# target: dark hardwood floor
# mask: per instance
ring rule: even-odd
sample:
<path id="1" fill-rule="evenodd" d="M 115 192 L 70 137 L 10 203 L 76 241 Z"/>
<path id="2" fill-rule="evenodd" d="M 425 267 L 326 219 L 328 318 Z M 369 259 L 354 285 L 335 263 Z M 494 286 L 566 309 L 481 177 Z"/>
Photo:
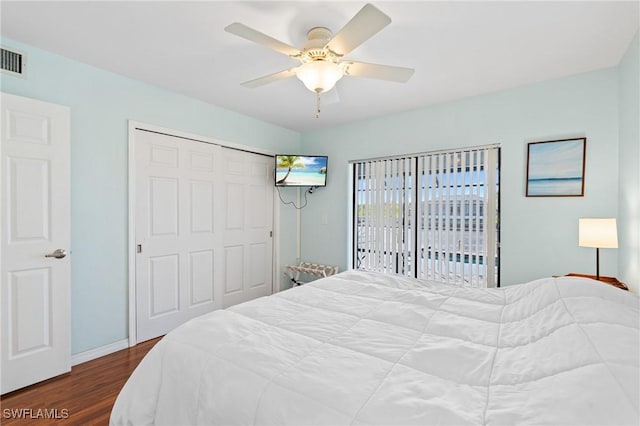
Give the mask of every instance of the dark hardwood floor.
<path id="1" fill-rule="evenodd" d="M 157 338 L 139 344 L 132 348 L 126 349 L 73 367 L 71 372 L 5 395 L 0 398 L 0 425 L 41 425 L 54 424 L 77 425 L 108 425 L 111 410 L 118 394 L 132 372 L 146 354 L 161 338 Z M 47 416 L 58 419 L 43 419 Z M 15 417 L 22 415 L 22 420 Z"/>

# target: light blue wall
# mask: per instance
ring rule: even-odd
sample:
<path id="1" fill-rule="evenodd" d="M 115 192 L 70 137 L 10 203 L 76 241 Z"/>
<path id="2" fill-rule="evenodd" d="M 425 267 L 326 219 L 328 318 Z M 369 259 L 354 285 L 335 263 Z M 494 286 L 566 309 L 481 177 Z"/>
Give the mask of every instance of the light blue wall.
<path id="1" fill-rule="evenodd" d="M 71 113 L 72 283 L 72 350 L 74 354 L 115 342 L 128 337 L 127 231 L 128 211 L 127 185 L 128 119 L 218 139 L 276 151 L 295 152 L 300 146 L 300 133 L 272 125 L 217 107 L 46 52 L 5 38 L 1 41 L 3 46 L 20 50 L 28 55 L 27 79 L 2 74 L 0 82 L 2 91 L 18 95 L 69 106 Z M 295 238 L 289 226 L 282 226 L 281 263 L 286 264 L 295 261 Z M 281 222 L 285 224 L 295 221 L 295 213 L 283 208 Z"/>
<path id="2" fill-rule="evenodd" d="M 619 175 L 619 186 L 620 190 L 618 223 L 619 231 L 619 278 L 637 293 L 640 293 L 640 40 L 640 34 L 637 33 L 630 45 L 618 69 L 619 73 L 619 126 L 620 130 Z"/>
<path id="3" fill-rule="evenodd" d="M 572 272 L 595 273 L 595 250 L 578 247 L 578 217 L 617 216 L 618 188 L 618 132 L 617 69 L 608 69 L 504 91 L 345 126 L 302 134 L 302 148 L 309 153 L 329 155 L 328 186 L 312 194 L 308 207 L 302 211 L 302 256 L 304 260 L 346 266 L 347 250 L 345 242 L 349 230 L 347 213 L 348 161 L 381 156 L 498 143 L 502 146 L 501 192 L 502 244 L 501 284 L 508 285 L 551 275 Z M 586 184 L 584 197 L 558 198 L 525 198 L 524 193 L 527 142 L 576 137 L 587 136 Z M 603 250 L 601 256 L 601 274 L 615 276 L 617 271 L 617 250 Z M 324 215 L 328 220 L 326 225 L 321 224 Z"/>

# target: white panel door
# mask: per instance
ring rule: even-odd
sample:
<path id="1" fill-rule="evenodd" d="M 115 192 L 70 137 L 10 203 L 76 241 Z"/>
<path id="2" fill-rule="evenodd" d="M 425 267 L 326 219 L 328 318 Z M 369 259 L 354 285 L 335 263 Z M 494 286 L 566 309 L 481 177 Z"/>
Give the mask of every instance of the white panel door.
<path id="1" fill-rule="evenodd" d="M 223 305 L 226 307 L 272 293 L 273 285 L 272 268 L 273 190 L 274 162 L 272 157 L 230 149 L 222 148 L 224 175 L 224 188 L 222 192 L 225 204 L 223 261 L 224 277 L 224 290 Z"/>
<path id="2" fill-rule="evenodd" d="M 135 209 L 136 271 L 136 333 L 138 342 L 161 336 L 189 319 L 221 307 L 222 303 L 221 231 L 220 223 L 222 216 L 219 205 L 220 167 L 220 146 L 142 130 L 135 130 L 135 181 L 136 205 Z"/>
<path id="3" fill-rule="evenodd" d="M 1 204 L 0 304 L 1 338 L 1 394 L 6 393 L 55 376 L 70 371 L 70 260 L 66 253 L 70 246 L 70 112 L 66 107 L 1 93 L 2 129 L 0 154 Z M 57 256 L 44 257 L 57 251 Z"/>

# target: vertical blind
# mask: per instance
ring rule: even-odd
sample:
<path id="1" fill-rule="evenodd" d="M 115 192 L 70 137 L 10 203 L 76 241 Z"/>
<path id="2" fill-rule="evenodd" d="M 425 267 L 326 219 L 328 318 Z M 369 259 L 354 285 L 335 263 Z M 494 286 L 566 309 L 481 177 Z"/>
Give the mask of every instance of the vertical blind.
<path id="1" fill-rule="evenodd" d="M 399 274 L 425 279 L 473 287 L 493 287 L 499 284 L 498 268 L 499 248 L 499 147 L 491 146 L 421 154 L 397 158 L 388 158 L 353 162 L 353 185 L 354 197 L 353 220 L 353 268 Z"/>

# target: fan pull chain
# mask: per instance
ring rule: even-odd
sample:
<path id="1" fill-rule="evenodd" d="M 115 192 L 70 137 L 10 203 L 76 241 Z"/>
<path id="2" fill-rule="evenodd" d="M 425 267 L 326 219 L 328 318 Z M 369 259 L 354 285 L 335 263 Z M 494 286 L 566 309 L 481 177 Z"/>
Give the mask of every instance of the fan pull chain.
<path id="1" fill-rule="evenodd" d="M 317 103 L 316 118 L 319 118 L 320 116 L 320 111 L 321 113 L 320 106 L 320 93 L 321 93 L 319 89 L 316 90 L 317 96 Z"/>

